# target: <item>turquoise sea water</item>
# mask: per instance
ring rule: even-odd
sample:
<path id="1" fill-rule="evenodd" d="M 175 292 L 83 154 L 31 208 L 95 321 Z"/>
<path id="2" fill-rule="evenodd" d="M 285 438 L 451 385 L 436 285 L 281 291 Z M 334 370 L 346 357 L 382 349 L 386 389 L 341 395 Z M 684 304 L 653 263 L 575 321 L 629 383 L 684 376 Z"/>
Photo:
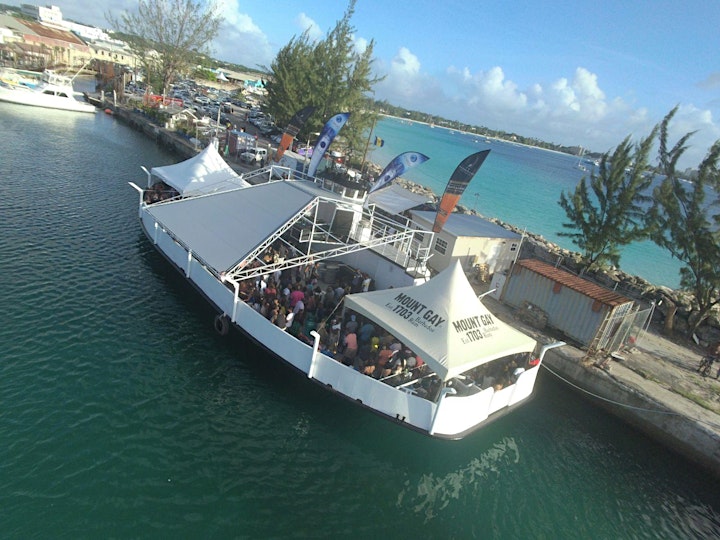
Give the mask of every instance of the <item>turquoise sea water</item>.
<path id="1" fill-rule="evenodd" d="M 542 236 L 548 240 L 570 250 L 578 250 L 567 238 L 558 236 L 566 217 L 558 202 L 561 191 L 572 192 L 583 175 L 589 175 L 577 168 L 578 158 L 571 156 L 437 127 L 386 117 L 377 123 L 374 133 L 385 141 L 384 147 L 372 147 L 371 159 L 383 167 L 397 155 L 406 151 L 418 151 L 430 157 L 428 161 L 408 171 L 405 177 L 430 188 L 437 194 L 442 194 L 450 176 L 462 159 L 477 151 L 491 149 L 489 156 L 466 190 L 460 204 L 475 209 L 484 216 L 498 218 L 517 227 Z M 620 264 L 621 269 L 632 275 L 638 275 L 655 284 L 675 288 L 679 286 L 679 262 L 650 241 L 627 246 L 623 249 Z"/>
<path id="2" fill-rule="evenodd" d="M 213 331 L 213 311 L 146 241 L 137 219 L 137 194 L 126 182 L 145 180 L 141 167 L 178 161 L 111 117 L 36 110 L 0 103 L 0 131 L 4 145 L 0 166 L 0 278 L 0 528 L 2 538 L 488 538 L 711 538 L 720 536 L 720 497 L 715 480 L 607 414 L 542 371 L 534 401 L 461 442 L 438 441 L 410 432 L 325 392 L 235 334 L 223 339 Z"/>

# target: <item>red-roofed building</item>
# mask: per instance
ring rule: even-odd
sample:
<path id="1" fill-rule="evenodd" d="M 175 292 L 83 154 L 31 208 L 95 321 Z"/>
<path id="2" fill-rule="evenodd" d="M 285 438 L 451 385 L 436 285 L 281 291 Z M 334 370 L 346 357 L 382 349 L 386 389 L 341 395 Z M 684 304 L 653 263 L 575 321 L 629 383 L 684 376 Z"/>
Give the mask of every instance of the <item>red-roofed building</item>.
<path id="1" fill-rule="evenodd" d="M 25 19 L 21 19 L 3 14 L 0 18 L 0 27 L 5 29 L 13 36 L 4 40 L 3 48 L 22 65 L 28 63 L 21 61 L 23 57 L 37 67 L 60 64 L 72 67 L 80 67 L 92 58 L 91 48 L 81 39 L 70 31 L 60 28 Z"/>
<path id="2" fill-rule="evenodd" d="M 547 317 L 547 325 L 559 331 L 565 336 L 591 350 L 605 349 L 611 352 L 619 346 L 628 335 L 633 326 L 638 308 L 633 301 L 616 292 L 601 286 L 549 264 L 535 259 L 522 259 L 515 264 L 502 289 L 500 297 L 503 302 L 517 309 L 541 310 Z"/>

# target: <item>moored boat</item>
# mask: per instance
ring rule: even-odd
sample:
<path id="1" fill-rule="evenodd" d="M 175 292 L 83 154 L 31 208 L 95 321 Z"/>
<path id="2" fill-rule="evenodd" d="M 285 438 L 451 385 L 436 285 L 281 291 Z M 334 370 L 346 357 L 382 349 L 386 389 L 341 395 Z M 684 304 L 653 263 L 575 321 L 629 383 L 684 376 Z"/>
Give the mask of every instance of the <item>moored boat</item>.
<path id="1" fill-rule="evenodd" d="M 73 79 L 50 70 L 45 70 L 39 79 L 32 80 L 26 73 L 5 68 L 0 77 L 0 101 L 45 108 L 58 109 L 79 112 L 87 112 L 92 113 L 96 110 L 93 105 L 75 98 L 81 94 L 74 91 L 72 84 Z"/>
<path id="2" fill-rule="evenodd" d="M 362 184 L 308 177 L 294 170 L 273 165 L 251 173 L 263 181 L 252 186 L 228 167 L 212 145 L 196 156 L 176 165 L 150 169 L 146 188 L 131 184 L 140 193 L 139 214 L 141 226 L 151 243 L 217 309 L 216 328 L 222 335 L 234 327 L 267 351 L 327 389 L 404 426 L 439 438 L 458 439 L 524 403 L 531 396 L 544 353 L 554 345 L 542 347 L 532 338 L 497 319 L 477 297 L 458 262 L 431 278 L 426 264 L 433 235 L 400 214 L 382 210 L 391 207 L 398 212 L 397 190 L 378 191 L 370 200 Z"/>

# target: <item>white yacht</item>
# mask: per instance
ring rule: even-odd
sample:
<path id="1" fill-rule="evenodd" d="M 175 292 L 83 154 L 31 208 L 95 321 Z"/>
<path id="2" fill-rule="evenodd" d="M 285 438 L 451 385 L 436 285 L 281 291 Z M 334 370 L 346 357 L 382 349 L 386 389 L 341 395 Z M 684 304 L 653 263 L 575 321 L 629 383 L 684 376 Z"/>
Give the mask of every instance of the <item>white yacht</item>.
<path id="1" fill-rule="evenodd" d="M 0 73 L 0 101 L 45 108 L 94 113 L 97 109 L 91 104 L 77 99 L 81 94 L 74 91 L 72 84 L 73 78 L 62 75 L 50 70 L 45 70 L 39 79 L 34 81 L 27 73 L 5 68 Z"/>

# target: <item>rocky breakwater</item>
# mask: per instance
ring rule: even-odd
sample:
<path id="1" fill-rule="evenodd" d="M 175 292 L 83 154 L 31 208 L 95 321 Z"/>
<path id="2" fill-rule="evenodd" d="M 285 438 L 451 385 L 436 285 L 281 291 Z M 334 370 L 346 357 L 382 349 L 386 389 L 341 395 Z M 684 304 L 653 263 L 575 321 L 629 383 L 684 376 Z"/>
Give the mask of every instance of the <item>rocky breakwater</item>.
<path id="1" fill-rule="evenodd" d="M 454 211 L 461 213 L 477 215 L 525 237 L 518 257 L 523 258 L 535 258 L 560 267 L 648 306 L 655 304 L 652 324 L 671 334 L 675 341 L 684 342 L 693 348 L 695 344 L 681 337 L 688 335 L 688 319 L 695 308 L 693 296 L 690 292 L 655 285 L 639 276 L 628 274 L 617 268 L 610 267 L 588 272 L 585 268 L 580 253 L 563 248 L 547 240 L 543 236 L 522 230 L 499 219 L 480 215 L 474 210 L 458 205 Z M 698 328 L 696 334 L 702 344 L 720 340 L 720 312 L 716 311 Z M 439 201 L 440 197 L 428 188 L 406 179 L 401 178 L 395 181 L 411 192 L 427 195 L 436 205 Z M 672 317 L 672 330 L 668 324 L 668 316 Z"/>

